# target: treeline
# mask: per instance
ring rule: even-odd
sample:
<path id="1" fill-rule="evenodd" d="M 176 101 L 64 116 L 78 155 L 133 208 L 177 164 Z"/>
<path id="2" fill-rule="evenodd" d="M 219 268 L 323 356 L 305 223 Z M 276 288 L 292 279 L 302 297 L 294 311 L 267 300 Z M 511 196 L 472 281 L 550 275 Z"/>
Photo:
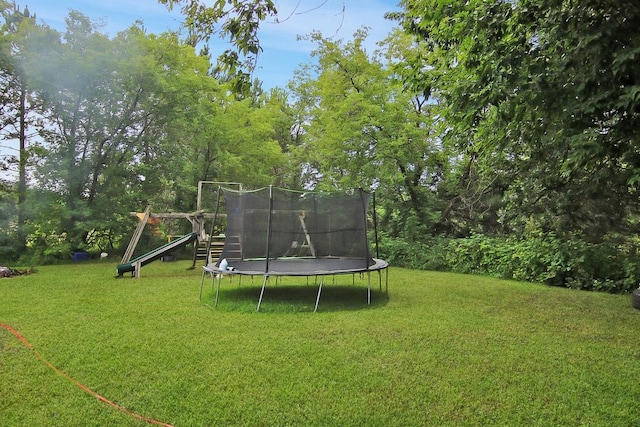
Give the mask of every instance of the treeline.
<path id="1" fill-rule="evenodd" d="M 129 212 L 152 204 L 157 211 L 195 211 L 197 181 L 238 181 L 253 189 L 270 184 L 299 189 L 341 190 L 358 187 L 376 191 L 382 255 L 396 265 L 477 273 L 579 288 L 619 292 L 635 288 L 640 280 L 640 264 L 637 259 L 640 167 L 638 56 L 640 52 L 640 12 L 637 4 L 578 4 L 566 1 L 482 1 L 455 3 L 432 0 L 403 1 L 403 12 L 390 15 L 399 25 L 374 53 L 365 51 L 366 29 L 358 30 L 349 41 L 331 40 L 315 32 L 306 36 L 315 43 L 314 62 L 301 67 L 286 88 L 263 91 L 259 81 L 238 85 L 235 76 L 213 66 L 211 57 L 174 33 L 149 34 L 138 24 L 110 38 L 80 12 L 70 12 L 64 34 L 37 23 L 30 12 L 4 4 L 0 59 L 1 111 L 0 145 L 18 144 L 18 154 L 4 157 L 5 176 L 0 186 L 0 259 L 27 262 L 65 258 L 74 249 L 122 252 L 132 231 Z"/>

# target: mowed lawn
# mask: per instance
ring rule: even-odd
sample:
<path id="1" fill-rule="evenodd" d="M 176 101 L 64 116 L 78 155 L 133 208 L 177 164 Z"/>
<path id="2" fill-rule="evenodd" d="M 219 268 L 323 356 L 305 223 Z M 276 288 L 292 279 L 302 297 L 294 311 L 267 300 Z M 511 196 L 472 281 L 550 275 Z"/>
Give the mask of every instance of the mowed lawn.
<path id="1" fill-rule="evenodd" d="M 201 269 L 187 270 L 190 262 L 154 263 L 143 268 L 141 278 L 114 278 L 116 262 L 39 267 L 36 274 L 0 280 L 0 323 L 15 329 L 32 346 L 32 350 L 5 328 L 0 328 L 0 426 L 144 426 L 154 422 L 183 426 L 640 426 L 640 311 L 632 309 L 629 296 L 585 292 L 481 277 L 390 268 L 388 293 L 379 289 L 378 274 L 372 274 L 372 305 L 366 305 L 367 276 L 326 278 L 317 314 L 312 312 L 318 290 L 313 278 L 286 278 L 268 283 L 260 313 L 255 310 L 263 279 L 223 280 L 218 308 L 213 307 L 214 294 L 209 281 L 199 302 Z M 123 412 L 82 389 L 78 383 L 132 413 Z"/>

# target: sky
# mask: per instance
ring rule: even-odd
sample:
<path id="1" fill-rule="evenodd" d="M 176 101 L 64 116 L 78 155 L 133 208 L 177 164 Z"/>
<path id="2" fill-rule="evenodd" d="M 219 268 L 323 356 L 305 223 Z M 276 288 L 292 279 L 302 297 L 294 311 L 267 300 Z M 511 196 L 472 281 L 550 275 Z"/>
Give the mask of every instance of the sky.
<path id="1" fill-rule="evenodd" d="M 274 0 L 279 11 L 277 24 L 272 17 L 261 24 L 260 41 L 263 49 L 254 76 L 263 82 L 263 88 L 268 89 L 276 86 L 285 87 L 300 64 L 311 62 L 310 52 L 315 47 L 312 43 L 296 38 L 318 30 L 326 37 L 350 41 L 354 32 L 364 26 L 369 27 L 369 33 L 367 50 L 372 53 L 376 47 L 376 43 L 384 39 L 397 23 L 384 19 L 384 13 L 399 10 L 398 4 L 399 0 Z M 134 24 L 137 20 L 141 20 L 149 33 L 159 33 L 169 30 L 178 30 L 183 20 L 179 10 L 170 11 L 155 0 L 15 0 L 20 7 L 28 6 L 30 12 L 36 14 L 37 22 L 46 24 L 62 32 L 65 28 L 64 20 L 70 10 L 76 10 L 104 25 L 102 31 L 112 36 Z M 213 52 L 225 50 L 221 41 L 214 39 L 211 43 Z"/>

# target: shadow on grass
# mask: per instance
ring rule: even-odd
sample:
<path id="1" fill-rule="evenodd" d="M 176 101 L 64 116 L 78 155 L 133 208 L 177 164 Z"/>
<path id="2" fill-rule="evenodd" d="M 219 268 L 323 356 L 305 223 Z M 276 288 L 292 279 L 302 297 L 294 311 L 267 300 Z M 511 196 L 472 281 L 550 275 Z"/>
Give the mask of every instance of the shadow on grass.
<path id="1" fill-rule="evenodd" d="M 371 287 L 371 304 L 367 303 L 367 286 L 334 284 L 325 283 L 322 287 L 318 308 L 318 312 L 330 312 L 362 310 L 385 306 L 389 300 L 389 296 L 383 287 L 381 291 L 377 283 Z M 271 313 L 314 312 L 319 287 L 315 284 L 301 285 L 276 284 L 270 281 L 265 288 L 259 312 Z M 261 283 L 248 285 L 229 284 L 221 286 L 217 310 L 222 311 L 256 311 L 261 289 Z M 215 291 L 202 300 L 209 305 L 213 306 L 215 299 Z"/>

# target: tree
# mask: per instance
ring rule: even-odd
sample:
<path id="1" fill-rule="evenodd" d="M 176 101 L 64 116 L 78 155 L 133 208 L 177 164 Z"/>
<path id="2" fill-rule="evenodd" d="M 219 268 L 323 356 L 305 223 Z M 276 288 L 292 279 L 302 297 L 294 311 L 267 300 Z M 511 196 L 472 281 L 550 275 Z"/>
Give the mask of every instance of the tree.
<path id="1" fill-rule="evenodd" d="M 196 55 L 194 47 L 180 41 L 177 34 L 148 35 L 136 25 L 110 39 L 82 14 L 72 11 L 67 19 L 67 31 L 62 34 L 34 30 L 25 41 L 26 56 L 21 64 L 37 94 L 43 101 L 40 113 L 47 126 L 42 134 L 45 152 L 39 160 L 36 178 L 39 184 L 31 204 L 38 214 L 31 224 L 30 245 L 45 251 L 45 255 L 62 255 L 75 248 L 95 247 L 96 235 L 116 248 L 122 236 L 130 234 L 128 217 L 130 211 L 153 203 L 155 209 L 195 210 L 197 182 L 201 180 L 238 180 L 252 187 L 278 182 L 285 160 L 280 143 L 282 137 L 271 123 L 286 121 L 278 98 L 248 97 L 241 99 L 227 85 L 210 76 L 208 57 Z"/>
<path id="2" fill-rule="evenodd" d="M 45 193 L 39 199 L 51 198 L 49 211 L 44 211 L 33 227 L 35 235 L 58 236 L 61 253 L 69 249 L 87 245 L 87 238 L 96 232 L 116 234 L 109 239 L 117 244 L 129 222 L 124 220 L 131 210 L 162 197 L 165 183 L 183 160 L 180 142 L 167 139 L 171 127 L 195 101 L 186 94 L 197 94 L 202 80 L 209 81 L 207 60 L 196 56 L 192 47 L 181 44 L 175 34 L 148 37 L 141 28 L 134 26 L 111 40 L 103 34 L 82 14 L 72 11 L 67 19 L 67 30 L 61 38 L 42 33 L 32 33 L 26 44 L 29 53 L 23 64 L 30 80 L 44 101 L 41 113 L 48 124 L 43 137 L 47 152 L 40 162 L 37 179 Z M 46 218 L 53 213 L 56 222 Z"/>
<path id="3" fill-rule="evenodd" d="M 496 182 L 504 198 L 503 223 L 517 230 L 531 217 L 544 230 L 560 233 L 580 233 L 591 239 L 600 239 L 609 231 L 625 232 L 630 216 L 638 212 L 637 190 L 639 166 L 638 145 L 638 71 L 634 64 L 638 53 L 640 13 L 636 2 L 574 2 L 558 0 L 542 1 L 477 1 L 454 3 L 435 0 L 406 0 L 402 2 L 405 12 L 398 16 L 407 31 L 417 36 L 426 54 L 415 59 L 405 77 L 409 86 L 430 88 L 440 107 L 447 126 L 442 138 L 446 143 L 457 147 L 475 162 L 475 169 L 486 182 Z"/>
<path id="4" fill-rule="evenodd" d="M 331 189 L 347 189 L 360 187 L 378 191 L 385 212 L 384 220 L 398 233 L 415 237 L 423 232 L 433 232 L 439 220 L 439 204 L 436 197 L 437 188 L 448 170 L 447 155 L 441 150 L 431 130 L 437 118 L 431 114 L 431 106 L 425 96 L 405 91 L 393 72 L 391 65 L 394 61 L 401 62 L 406 51 L 405 38 L 397 32 L 388 41 L 387 57 L 368 54 L 363 46 L 368 32 L 364 29 L 354 33 L 354 39 L 347 43 L 325 39 L 319 34 L 312 34 L 311 38 L 319 44 L 314 54 L 318 59 L 317 69 L 311 74 L 301 76 L 296 91 L 300 96 L 300 102 L 306 103 L 306 116 L 301 122 L 305 130 L 304 141 L 298 149 L 300 159 L 306 159 L 303 165 L 307 185 Z"/>
<path id="5" fill-rule="evenodd" d="M 162 4 L 166 5 L 170 10 L 174 7 L 179 6 L 186 19 L 185 25 L 189 31 L 190 37 L 189 43 L 194 46 L 203 41 L 208 41 L 215 33 L 222 39 L 228 38 L 235 50 L 228 49 L 222 53 L 218 59 L 217 73 L 219 77 L 227 76 L 234 84 L 235 90 L 239 93 L 247 94 L 251 86 L 251 71 L 255 68 L 258 55 L 261 49 L 258 37 L 258 30 L 261 22 L 270 16 L 274 17 L 278 14 L 275 4 L 272 0 L 218 0 L 209 5 L 201 0 L 157 0 Z"/>
<path id="6" fill-rule="evenodd" d="M 35 15 L 31 16 L 27 7 L 21 12 L 15 3 L 11 4 L 2 2 L 0 6 L 1 13 L 5 21 L 2 27 L 2 40 L 0 44 L 0 84 L 2 93 L 0 103 L 0 131 L 3 140 L 18 140 L 18 154 L 17 217 L 16 229 L 19 248 L 24 245 L 25 206 L 27 190 L 27 170 L 29 158 L 28 143 L 28 128 L 32 123 L 30 116 L 29 90 L 26 78 L 19 65 L 19 58 L 23 53 L 19 44 L 20 33 L 28 32 L 30 28 L 35 27 Z"/>

